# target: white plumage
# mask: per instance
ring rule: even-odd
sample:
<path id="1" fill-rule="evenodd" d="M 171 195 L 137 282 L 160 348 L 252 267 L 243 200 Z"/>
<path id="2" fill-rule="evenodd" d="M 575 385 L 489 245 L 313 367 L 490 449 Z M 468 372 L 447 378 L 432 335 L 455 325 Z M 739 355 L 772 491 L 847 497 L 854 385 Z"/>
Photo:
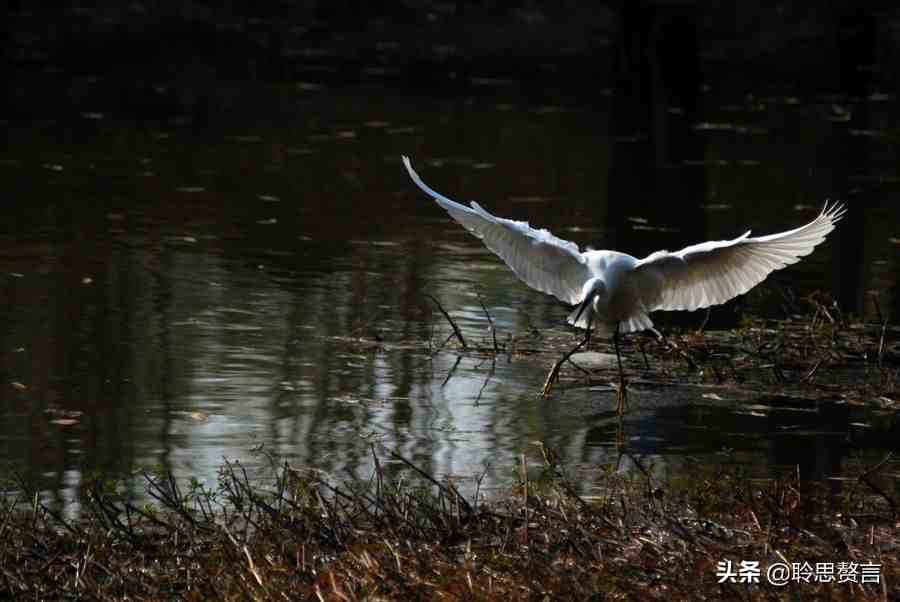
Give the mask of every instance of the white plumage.
<path id="1" fill-rule="evenodd" d="M 569 323 L 582 328 L 592 328 L 602 334 L 624 333 L 653 328 L 648 313 L 658 310 L 694 310 L 720 304 L 746 292 L 761 282 L 772 272 L 799 261 L 822 242 L 846 211 L 841 203 L 826 205 L 814 220 L 798 228 L 769 236 L 751 237 L 749 231 L 733 240 L 705 242 L 687 247 L 677 252 L 658 251 L 641 260 L 626 254 L 605 250 L 580 251 L 576 244 L 557 238 L 546 230 L 531 228 L 528 223 L 495 217 L 473 201 L 468 208 L 434 191 L 423 182 L 404 155 L 403 162 L 412 180 L 454 218 L 504 261 L 522 281 L 532 288 L 552 295 L 576 308 L 569 317 Z"/>

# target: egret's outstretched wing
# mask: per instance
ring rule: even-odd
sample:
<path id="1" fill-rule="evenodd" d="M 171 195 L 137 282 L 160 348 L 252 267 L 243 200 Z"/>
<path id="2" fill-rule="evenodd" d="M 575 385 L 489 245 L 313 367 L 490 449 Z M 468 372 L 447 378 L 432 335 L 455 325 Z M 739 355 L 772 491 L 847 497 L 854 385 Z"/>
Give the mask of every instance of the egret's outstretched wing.
<path id="1" fill-rule="evenodd" d="M 747 291 L 762 281 L 772 272 L 794 263 L 812 252 L 825 238 L 845 212 L 844 206 L 838 203 L 829 207 L 827 203 L 818 217 L 806 225 L 786 232 L 760 237 L 750 237 L 749 231 L 740 237 L 727 241 L 712 241 L 690 246 L 675 253 L 659 251 L 639 261 L 629 276 L 634 278 L 647 311 L 660 310 L 693 310 L 723 303 Z"/>
<path id="2" fill-rule="evenodd" d="M 501 258 L 523 282 L 532 288 L 552 295 L 569 304 L 575 304 L 581 301 L 582 287 L 591 276 L 586 261 L 576 244 L 560 239 L 543 229 L 539 230 L 531 228 L 528 223 L 500 218 L 492 215 L 474 202 L 467 207 L 439 194 L 424 183 L 413 169 L 408 158 L 403 155 L 403 162 L 410 176 L 417 186 L 429 195 L 455 219 L 474 235 L 482 240 L 485 246 Z"/>

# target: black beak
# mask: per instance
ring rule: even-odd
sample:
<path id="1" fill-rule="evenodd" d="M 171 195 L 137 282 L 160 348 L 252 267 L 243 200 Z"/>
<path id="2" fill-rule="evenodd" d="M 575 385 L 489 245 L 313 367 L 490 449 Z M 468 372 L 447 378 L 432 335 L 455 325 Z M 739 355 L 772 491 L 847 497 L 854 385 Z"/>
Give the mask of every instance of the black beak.
<path id="1" fill-rule="evenodd" d="M 584 311 L 592 301 L 596 295 L 596 291 L 591 291 L 586 297 L 582 303 L 577 314 L 573 323 L 577 324 L 581 316 Z"/>

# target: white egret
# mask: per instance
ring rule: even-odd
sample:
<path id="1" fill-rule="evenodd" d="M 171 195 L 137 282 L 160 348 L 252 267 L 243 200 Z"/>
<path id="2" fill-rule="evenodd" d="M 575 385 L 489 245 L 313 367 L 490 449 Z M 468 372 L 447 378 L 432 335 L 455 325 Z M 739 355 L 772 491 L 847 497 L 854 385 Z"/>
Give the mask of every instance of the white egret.
<path id="1" fill-rule="evenodd" d="M 544 229 L 533 229 L 528 223 L 493 216 L 474 201 L 467 207 L 440 194 L 427 186 L 413 169 L 408 158 L 403 156 L 403 162 L 412 180 L 454 218 L 504 261 L 525 284 L 575 307 L 568 317 L 568 323 L 586 330 L 585 338 L 553 366 L 545 383 L 544 394 L 548 394 L 563 362 L 589 341 L 591 329 L 604 336 L 613 336 L 619 372 L 618 414 L 623 414 L 626 390 L 618 343 L 619 335 L 653 328 L 649 313 L 659 310 L 694 310 L 720 304 L 746 292 L 764 280 L 772 272 L 799 261 L 822 242 L 846 210 L 841 203 L 827 204 L 814 220 L 796 229 L 766 236 L 750 237 L 750 231 L 732 240 L 706 242 L 690 246 L 676 252 L 657 251 L 642 259 L 611 250 L 580 250 L 576 244 L 556 237 Z"/>

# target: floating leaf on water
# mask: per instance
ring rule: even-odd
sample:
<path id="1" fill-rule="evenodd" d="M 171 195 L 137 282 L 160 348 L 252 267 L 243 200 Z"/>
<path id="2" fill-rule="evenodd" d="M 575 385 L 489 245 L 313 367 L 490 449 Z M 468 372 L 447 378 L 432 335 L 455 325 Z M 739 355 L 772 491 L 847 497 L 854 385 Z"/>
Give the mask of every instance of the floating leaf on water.
<path id="1" fill-rule="evenodd" d="M 277 218 L 273 217 L 271 218 L 270 218 L 258 220 L 255 222 L 260 225 L 273 225 L 278 223 L 278 222 Z"/>
<path id="2" fill-rule="evenodd" d="M 222 326 L 222 330 L 228 332 L 255 332 L 263 330 L 262 326 L 247 325 L 237 324 L 230 324 Z"/>
<path id="3" fill-rule="evenodd" d="M 741 415 L 745 415 L 755 417 L 768 417 L 768 414 L 763 412 L 754 411 L 739 411 L 734 414 Z"/>
<path id="4" fill-rule="evenodd" d="M 845 107 L 835 104 L 831 104 L 831 115 L 829 115 L 829 120 L 836 122 L 842 122 L 849 121 L 852 117 L 852 112 Z"/>
<path id="5" fill-rule="evenodd" d="M 849 135 L 853 136 L 866 137 L 881 137 L 886 134 L 881 130 L 861 129 L 852 128 L 848 130 Z"/>
<path id="6" fill-rule="evenodd" d="M 756 403 L 758 404 L 750 404 L 743 406 L 750 410 L 771 411 L 791 411 L 795 412 L 818 413 L 820 409 L 813 407 L 785 406 L 776 406 Z"/>
<path id="7" fill-rule="evenodd" d="M 810 429 L 782 427 L 783 431 L 775 434 L 777 435 L 804 436 L 808 437 L 825 436 L 842 436 L 846 434 L 838 431 L 831 431 Z"/>
<path id="8" fill-rule="evenodd" d="M 722 397 L 715 393 L 705 393 L 701 395 L 702 398 L 714 400 L 719 401 L 723 401 L 724 399 Z"/>
<path id="9" fill-rule="evenodd" d="M 670 233 L 678 232 L 681 231 L 677 228 L 661 226 L 654 226 L 646 224 L 635 224 L 631 226 L 633 230 L 659 232 Z"/>
<path id="10" fill-rule="evenodd" d="M 193 411 L 188 413 L 188 417 L 195 421 L 201 422 L 205 422 L 209 419 L 208 415 L 202 412 L 198 411 Z"/>
<path id="11" fill-rule="evenodd" d="M 600 233 L 608 231 L 606 228 L 598 226 L 596 227 L 572 226 L 564 229 L 566 231 L 580 233 Z"/>
<path id="12" fill-rule="evenodd" d="M 727 131 L 735 129 L 735 125 L 731 123 L 702 122 L 701 122 L 699 122 L 692 125 L 692 129 L 699 131 Z"/>
<path id="13" fill-rule="evenodd" d="M 22 391 L 28 389 L 27 385 L 24 384 L 18 381 L 11 381 L 11 385 L 14 389 Z"/>
<path id="14" fill-rule="evenodd" d="M 180 243 L 185 243 L 192 244 L 197 242 L 197 240 L 194 236 L 182 235 L 180 236 L 171 236 L 166 238 L 167 242 Z"/>
<path id="15" fill-rule="evenodd" d="M 51 420 L 50 419 L 50 423 L 62 426 L 69 426 L 77 424 L 79 420 L 75 418 L 59 418 Z"/>
<path id="16" fill-rule="evenodd" d="M 15 272 L 10 272 L 7 274 L 11 277 L 18 278 L 23 278 L 24 276 L 24 274 L 23 273 Z"/>
<path id="17" fill-rule="evenodd" d="M 395 241 L 385 241 L 369 240 L 351 239 L 349 242 L 354 245 L 359 245 L 379 247 L 393 247 L 400 246 L 400 243 Z"/>
<path id="18" fill-rule="evenodd" d="M 234 307 L 223 307 L 218 310 L 220 313 L 239 314 L 250 316 L 256 316 L 258 312 L 242 308 Z"/>

